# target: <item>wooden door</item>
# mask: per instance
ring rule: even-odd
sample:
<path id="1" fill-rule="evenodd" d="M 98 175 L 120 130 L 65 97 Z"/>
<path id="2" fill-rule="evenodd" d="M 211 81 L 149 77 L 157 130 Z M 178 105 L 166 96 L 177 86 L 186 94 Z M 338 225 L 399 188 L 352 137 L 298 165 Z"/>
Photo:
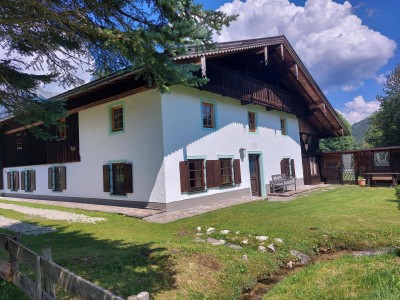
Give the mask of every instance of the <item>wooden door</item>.
<path id="1" fill-rule="evenodd" d="M 252 196 L 261 196 L 260 175 L 259 155 L 251 154 L 249 154 L 249 160 L 250 176 L 251 188 Z"/>

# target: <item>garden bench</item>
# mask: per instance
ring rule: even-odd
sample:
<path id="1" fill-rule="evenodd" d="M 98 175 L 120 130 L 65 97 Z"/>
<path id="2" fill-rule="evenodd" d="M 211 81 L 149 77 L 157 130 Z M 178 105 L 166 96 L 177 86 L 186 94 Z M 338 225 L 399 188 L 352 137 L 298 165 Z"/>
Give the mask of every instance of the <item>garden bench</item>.
<path id="1" fill-rule="evenodd" d="M 270 182 L 270 188 L 272 193 L 275 193 L 276 190 L 280 190 L 283 192 L 282 193 L 287 191 L 287 187 L 290 185 L 294 185 L 296 191 L 296 177 L 286 177 L 286 175 L 284 174 L 277 174 L 271 176 L 272 180 Z"/>
<path id="2" fill-rule="evenodd" d="M 373 173 L 367 173 L 365 174 L 368 180 L 368 185 L 371 186 L 371 182 L 383 181 L 388 182 L 386 181 L 391 181 L 394 187 L 396 187 L 398 183 L 398 178 L 400 175 L 400 173 L 394 172 L 381 173 L 376 172 Z"/>

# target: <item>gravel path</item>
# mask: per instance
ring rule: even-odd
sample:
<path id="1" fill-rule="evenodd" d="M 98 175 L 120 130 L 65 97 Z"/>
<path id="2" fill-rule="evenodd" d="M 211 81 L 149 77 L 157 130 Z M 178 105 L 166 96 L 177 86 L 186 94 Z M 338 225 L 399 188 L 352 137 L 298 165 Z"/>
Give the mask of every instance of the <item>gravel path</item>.
<path id="1" fill-rule="evenodd" d="M 38 226 L 31 224 L 12 219 L 7 218 L 2 216 L 0 216 L 0 228 L 5 229 L 16 232 L 21 232 L 22 234 L 29 235 L 37 235 L 44 234 L 50 232 L 56 231 L 56 228 Z"/>
<path id="2" fill-rule="evenodd" d="M 105 218 L 94 217 L 90 217 L 85 215 L 62 211 L 50 209 L 42 209 L 23 206 L 12 204 L 0 203 L 0 208 L 3 209 L 13 210 L 27 215 L 40 217 L 48 219 L 65 221 L 70 222 L 91 223 L 95 223 L 99 221 L 104 221 Z"/>

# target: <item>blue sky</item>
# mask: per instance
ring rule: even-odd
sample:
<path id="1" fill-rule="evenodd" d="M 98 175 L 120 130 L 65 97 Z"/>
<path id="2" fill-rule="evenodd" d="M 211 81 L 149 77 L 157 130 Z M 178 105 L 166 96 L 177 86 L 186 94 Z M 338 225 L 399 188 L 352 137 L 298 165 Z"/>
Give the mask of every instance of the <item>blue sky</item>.
<path id="1" fill-rule="evenodd" d="M 352 0 L 348 1 L 328 0 L 309 0 L 305 1 L 293 0 L 230 0 L 196 0 L 207 9 L 217 10 L 240 15 L 237 22 L 222 32 L 222 36 L 216 37 L 216 41 L 225 41 L 285 34 L 290 42 L 334 107 L 343 114 L 352 123 L 361 120 L 380 107 L 375 100 L 378 94 L 383 94 L 383 85 L 388 74 L 393 70 L 395 65 L 400 63 L 400 23 L 399 19 L 400 5 L 400 0 Z"/>

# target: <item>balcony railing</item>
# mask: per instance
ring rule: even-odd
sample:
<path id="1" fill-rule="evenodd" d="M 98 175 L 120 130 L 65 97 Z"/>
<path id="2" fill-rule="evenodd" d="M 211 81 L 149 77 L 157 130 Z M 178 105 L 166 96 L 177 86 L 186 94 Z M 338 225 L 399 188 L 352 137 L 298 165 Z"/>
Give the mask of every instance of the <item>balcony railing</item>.
<path id="1" fill-rule="evenodd" d="M 242 101 L 243 104 L 248 104 L 252 103 L 268 107 L 268 108 L 287 112 L 299 115 L 304 114 L 305 110 L 303 102 L 298 96 L 289 93 L 235 71 L 211 63 L 207 63 L 207 76 L 210 80 L 207 84 L 201 87 L 201 89 L 237 99 Z"/>

